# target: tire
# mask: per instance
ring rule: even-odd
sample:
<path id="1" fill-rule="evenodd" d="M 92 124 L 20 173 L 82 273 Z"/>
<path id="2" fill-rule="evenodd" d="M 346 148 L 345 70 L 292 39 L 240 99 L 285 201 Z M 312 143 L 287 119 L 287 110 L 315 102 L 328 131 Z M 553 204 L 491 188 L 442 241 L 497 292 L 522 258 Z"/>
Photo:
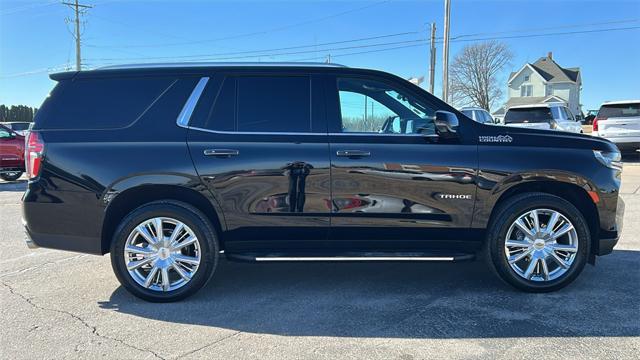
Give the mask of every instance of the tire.
<path id="1" fill-rule="evenodd" d="M 588 225 L 584 217 L 577 208 L 567 201 L 559 197 L 544 193 L 526 193 L 506 200 L 497 210 L 488 229 L 485 249 L 488 262 L 502 280 L 518 289 L 528 292 L 551 292 L 562 288 L 574 281 L 584 268 L 590 252 L 591 240 Z M 519 219 L 530 231 L 536 227 L 532 220 L 537 213 L 540 231 L 534 236 L 527 235 L 515 222 Z M 551 233 L 546 233 L 548 224 L 552 222 L 553 215 L 557 219 L 552 226 Z M 570 228 L 574 228 L 561 236 L 563 231 Z M 533 272 L 529 272 L 530 267 L 534 261 Z M 510 244 L 516 246 L 507 246 L 507 236 Z M 554 241 L 554 235 L 561 235 Z M 570 251 L 561 251 L 555 249 L 565 249 Z M 516 261 L 520 255 L 524 257 Z M 568 267 L 561 266 L 561 262 Z"/>
<path id="2" fill-rule="evenodd" d="M 10 172 L 8 173 L 4 173 L 0 174 L 0 178 L 1 178 L 6 181 L 14 181 L 18 179 L 22 176 L 23 172 Z"/>
<path id="3" fill-rule="evenodd" d="M 163 200 L 146 204 L 134 210 L 123 219 L 115 232 L 110 250 L 111 264 L 117 278 L 124 288 L 137 297 L 152 302 L 171 302 L 183 299 L 195 293 L 207 283 L 214 273 L 218 262 L 219 246 L 215 230 L 204 214 L 194 207 L 178 201 Z M 160 219 L 163 236 L 162 242 L 158 242 L 154 231 L 158 227 L 157 219 Z M 177 228 L 178 239 L 170 241 Z M 142 265 L 132 270 L 128 269 L 128 265 Z M 151 237 L 150 242 L 144 235 Z M 165 275 L 168 280 L 164 283 Z"/>

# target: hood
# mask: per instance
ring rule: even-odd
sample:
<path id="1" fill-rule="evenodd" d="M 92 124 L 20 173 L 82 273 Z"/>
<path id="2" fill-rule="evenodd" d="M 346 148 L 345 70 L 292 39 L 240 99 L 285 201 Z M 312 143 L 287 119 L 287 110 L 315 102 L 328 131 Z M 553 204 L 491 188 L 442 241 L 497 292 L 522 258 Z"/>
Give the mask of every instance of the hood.
<path id="1" fill-rule="evenodd" d="M 502 145 L 515 146 L 548 147 L 598 150 L 605 151 L 618 151 L 617 147 L 611 141 L 601 138 L 583 134 L 560 131 L 541 130 L 530 128 L 507 126 L 498 125 L 490 126 L 484 126 L 479 124 L 477 132 L 478 134 L 478 143 L 481 145 Z"/>

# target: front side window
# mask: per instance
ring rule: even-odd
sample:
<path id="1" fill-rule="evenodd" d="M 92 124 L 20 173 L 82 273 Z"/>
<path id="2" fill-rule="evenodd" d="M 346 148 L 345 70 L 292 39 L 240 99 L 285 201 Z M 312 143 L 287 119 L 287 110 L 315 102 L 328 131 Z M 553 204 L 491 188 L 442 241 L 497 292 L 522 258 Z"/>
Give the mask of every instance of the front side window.
<path id="1" fill-rule="evenodd" d="M 341 117 L 341 132 L 348 132 L 392 134 L 435 134 L 435 111 L 411 95 L 384 83 L 372 80 L 353 78 L 343 78 L 338 80 L 338 89 Z"/>
<path id="2" fill-rule="evenodd" d="M 527 97 L 532 96 L 533 89 L 532 85 L 522 85 L 521 88 L 521 96 L 523 97 Z"/>

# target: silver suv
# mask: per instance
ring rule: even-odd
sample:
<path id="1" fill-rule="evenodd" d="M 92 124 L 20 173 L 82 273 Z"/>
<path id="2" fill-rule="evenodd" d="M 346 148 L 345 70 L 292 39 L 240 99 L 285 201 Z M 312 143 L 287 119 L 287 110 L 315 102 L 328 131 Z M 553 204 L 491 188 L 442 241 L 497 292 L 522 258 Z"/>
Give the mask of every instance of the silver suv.
<path id="1" fill-rule="evenodd" d="M 464 115 L 477 122 L 484 124 L 490 125 L 495 123 L 493 118 L 489 112 L 482 108 L 478 107 L 464 107 L 459 110 L 464 114 Z"/>
<path id="2" fill-rule="evenodd" d="M 640 149 L 640 100 L 630 100 L 626 101 L 605 102 L 601 106 L 596 117 L 593 122 L 593 130 L 592 135 L 605 138 L 613 142 L 617 145 L 621 152 L 633 153 Z"/>
<path id="3" fill-rule="evenodd" d="M 557 130 L 578 133 L 583 133 L 581 124 L 564 104 L 558 103 L 550 103 L 548 104 L 539 104 L 516 106 L 509 108 L 506 113 L 504 119 L 504 124 L 508 126 L 520 127 L 547 130 Z"/>

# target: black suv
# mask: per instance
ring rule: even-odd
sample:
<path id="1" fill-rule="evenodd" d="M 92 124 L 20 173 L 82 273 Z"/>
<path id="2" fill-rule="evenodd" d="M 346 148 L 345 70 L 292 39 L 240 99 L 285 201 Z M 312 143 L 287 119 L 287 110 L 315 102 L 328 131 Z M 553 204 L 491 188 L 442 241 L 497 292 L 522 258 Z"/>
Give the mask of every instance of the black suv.
<path id="1" fill-rule="evenodd" d="M 559 289 L 575 279 L 588 261 L 611 252 L 620 235 L 623 201 L 618 197 L 621 175 L 620 153 L 611 142 L 584 135 L 478 124 L 417 86 L 395 76 L 378 71 L 319 64 L 171 64 L 109 67 L 90 71 L 58 73 L 50 77 L 58 82 L 39 110 L 27 142 L 27 164 L 30 180 L 22 202 L 28 245 L 99 254 L 111 253 L 112 267 L 123 286 L 137 296 L 152 301 L 174 301 L 194 293 L 210 279 L 221 255 L 230 260 L 265 262 L 302 261 L 462 261 L 484 256 L 502 279 L 521 290 L 539 292 Z"/>

